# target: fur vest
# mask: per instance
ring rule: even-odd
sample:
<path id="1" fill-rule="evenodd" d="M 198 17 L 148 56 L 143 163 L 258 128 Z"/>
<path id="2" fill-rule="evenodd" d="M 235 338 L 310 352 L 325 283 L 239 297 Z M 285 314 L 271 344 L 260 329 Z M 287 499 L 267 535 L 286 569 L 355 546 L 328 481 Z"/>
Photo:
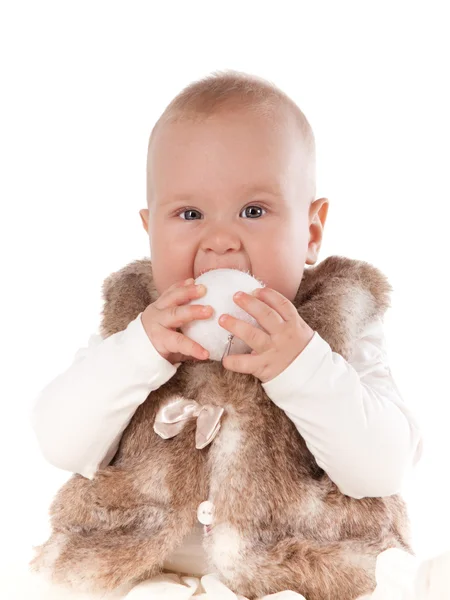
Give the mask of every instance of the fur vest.
<path id="1" fill-rule="evenodd" d="M 51 506 L 52 536 L 38 551 L 32 565 L 34 569 L 50 568 L 55 581 L 68 583 L 81 591 L 111 590 L 129 582 L 139 582 L 160 572 L 167 557 L 178 547 L 197 522 L 197 507 L 208 499 L 214 506 L 214 523 L 202 540 L 210 566 L 233 591 L 252 599 L 289 588 L 311 600 L 353 599 L 374 589 L 376 556 L 387 548 L 396 547 L 411 552 L 408 519 L 405 504 L 399 496 L 356 499 L 343 495 L 316 462 L 291 420 L 268 397 L 255 376 L 227 371 L 220 362 L 191 360 L 181 364 L 174 376 L 146 399 L 128 425 L 111 465 L 98 471 L 92 481 L 76 474 L 61 488 Z M 333 350 L 349 360 L 355 341 L 366 324 L 387 310 L 391 288 L 384 274 L 366 262 L 333 256 L 312 267 L 306 267 L 294 303 L 303 319 L 328 342 Z M 108 277 L 103 284 L 104 304 L 101 327 L 103 338 L 125 329 L 136 316 L 159 297 L 152 279 L 151 260 L 136 260 Z M 210 404 L 224 408 L 220 430 L 210 445 L 200 450 L 195 447 L 195 420 L 189 422 L 177 436 L 164 440 L 152 430 L 157 411 L 176 396 L 195 400 L 201 405 Z"/>

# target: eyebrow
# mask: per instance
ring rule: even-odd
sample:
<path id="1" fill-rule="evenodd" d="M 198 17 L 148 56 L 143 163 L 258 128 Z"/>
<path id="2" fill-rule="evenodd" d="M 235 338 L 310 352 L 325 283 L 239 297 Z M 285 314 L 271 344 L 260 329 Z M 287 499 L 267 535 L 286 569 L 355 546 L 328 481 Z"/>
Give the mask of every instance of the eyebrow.
<path id="1" fill-rule="evenodd" d="M 240 187 L 239 194 L 243 195 L 267 193 L 275 197 L 281 198 L 283 195 L 279 186 L 275 184 L 260 184 L 256 185 L 252 184 L 244 184 Z M 199 199 L 199 195 L 183 193 L 179 193 L 169 197 L 167 199 L 163 199 L 163 204 L 169 204 L 181 202 L 188 203 Z"/>

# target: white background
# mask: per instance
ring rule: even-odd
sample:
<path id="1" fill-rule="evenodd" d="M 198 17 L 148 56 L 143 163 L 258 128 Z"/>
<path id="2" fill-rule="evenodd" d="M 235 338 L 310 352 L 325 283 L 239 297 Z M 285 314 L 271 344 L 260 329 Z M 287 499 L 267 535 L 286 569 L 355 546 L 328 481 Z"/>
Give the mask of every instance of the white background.
<path id="1" fill-rule="evenodd" d="M 404 494 L 409 503 L 417 554 L 426 557 L 450 549 L 449 488 L 449 328 L 448 258 L 450 99 L 448 89 L 450 44 L 444 3 L 428 2 L 209 2 L 21 1 L 2 2 L 0 10 L 1 101 L 0 122 L 1 273 L 3 278 L 1 343 L 2 367 L 1 469 L 2 545 L 10 553 L 26 553 L 31 544 L 43 541 L 48 534 L 47 509 L 52 497 L 69 475 L 47 464 L 41 456 L 29 424 L 29 407 L 42 387 L 69 365 L 76 351 L 98 327 L 101 307 L 100 285 L 106 276 L 131 261 L 149 255 L 149 244 L 137 211 L 145 206 L 145 172 L 147 141 L 153 124 L 167 104 L 185 85 L 216 70 L 231 68 L 263 76 L 286 91 L 304 111 L 315 132 L 318 152 L 318 195 L 331 199 L 321 259 L 335 253 L 372 262 L 386 273 L 395 289 L 385 328 L 392 370 L 405 401 L 415 410 L 424 431 L 425 449 L 422 461 L 406 482 Z"/>

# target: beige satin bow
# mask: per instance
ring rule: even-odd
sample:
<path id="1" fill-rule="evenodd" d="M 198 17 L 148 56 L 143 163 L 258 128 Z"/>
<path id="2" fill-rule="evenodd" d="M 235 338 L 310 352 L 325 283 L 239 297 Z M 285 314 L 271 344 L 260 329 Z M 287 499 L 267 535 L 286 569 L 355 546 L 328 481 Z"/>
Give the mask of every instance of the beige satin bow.
<path id="1" fill-rule="evenodd" d="M 220 407 L 211 405 L 201 405 L 193 400 L 187 400 L 181 397 L 177 397 L 159 409 L 154 422 L 154 430 L 162 439 L 169 439 L 174 437 L 179 434 L 190 419 L 197 418 L 197 423 L 195 439 L 197 449 L 201 449 L 210 444 L 220 429 L 220 420 L 223 413 L 224 409 Z"/>

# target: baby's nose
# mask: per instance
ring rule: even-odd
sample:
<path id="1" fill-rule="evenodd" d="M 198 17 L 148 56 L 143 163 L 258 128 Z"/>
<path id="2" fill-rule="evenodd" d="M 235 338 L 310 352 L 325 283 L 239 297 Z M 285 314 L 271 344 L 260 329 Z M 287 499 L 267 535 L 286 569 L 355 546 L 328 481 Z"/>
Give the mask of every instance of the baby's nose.
<path id="1" fill-rule="evenodd" d="M 228 253 L 237 252 L 242 249 L 242 241 L 232 226 L 223 226 L 213 226 L 206 232 L 201 244 L 202 252 L 214 252 L 218 258 L 217 262 L 220 262 L 220 257 L 222 257 Z"/>

